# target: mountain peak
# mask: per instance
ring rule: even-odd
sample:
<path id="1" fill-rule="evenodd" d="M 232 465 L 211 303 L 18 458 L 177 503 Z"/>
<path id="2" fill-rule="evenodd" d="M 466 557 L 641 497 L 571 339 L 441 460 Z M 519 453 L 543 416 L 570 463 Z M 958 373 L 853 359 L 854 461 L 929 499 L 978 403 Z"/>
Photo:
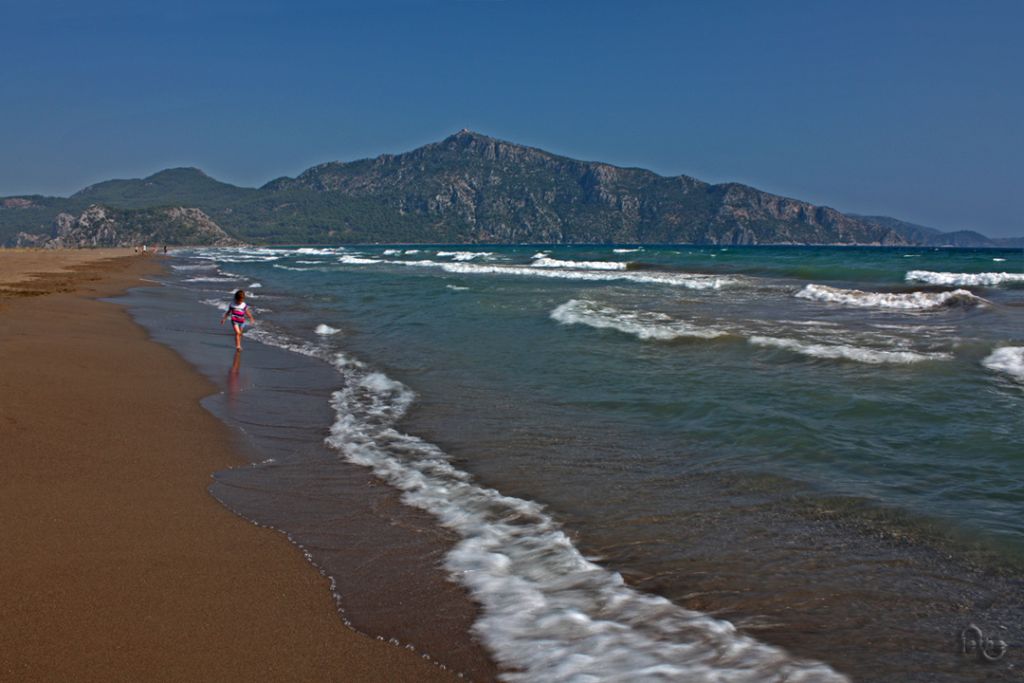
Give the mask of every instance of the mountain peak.
<path id="1" fill-rule="evenodd" d="M 467 128 L 463 128 L 449 137 L 445 140 L 459 140 L 463 141 L 468 140 L 490 140 L 494 139 L 488 136 L 471 130 Z"/>
<path id="2" fill-rule="evenodd" d="M 196 167 L 174 167 L 159 171 L 145 178 L 146 181 L 157 180 L 167 178 L 210 178 L 205 172 Z"/>

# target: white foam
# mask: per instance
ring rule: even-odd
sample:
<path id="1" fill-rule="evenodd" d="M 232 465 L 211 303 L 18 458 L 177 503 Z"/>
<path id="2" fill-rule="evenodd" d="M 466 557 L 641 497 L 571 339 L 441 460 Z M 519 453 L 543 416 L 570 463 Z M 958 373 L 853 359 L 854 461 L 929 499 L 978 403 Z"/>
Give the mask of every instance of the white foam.
<path id="1" fill-rule="evenodd" d="M 293 250 L 285 250 L 294 254 L 311 255 L 322 255 L 320 256 L 333 255 L 345 251 L 345 247 L 319 248 L 304 247 Z"/>
<path id="2" fill-rule="evenodd" d="M 870 364 L 908 364 L 926 361 L 948 360 L 953 357 L 947 353 L 900 350 L 895 351 L 875 349 L 844 344 L 834 344 L 802 341 L 790 338 L 782 338 L 759 335 L 753 335 L 748 339 L 749 343 L 758 346 L 783 349 L 811 357 L 825 359 L 853 361 Z"/>
<path id="3" fill-rule="evenodd" d="M 564 260 L 545 257 L 540 257 L 533 260 L 531 266 L 537 268 L 556 268 L 573 269 L 596 270 L 626 270 L 627 264 L 623 262 L 605 261 L 582 261 Z"/>
<path id="4" fill-rule="evenodd" d="M 210 270 L 217 268 L 215 263 L 203 263 L 201 264 L 172 264 L 172 268 L 177 271 L 187 271 Z"/>
<path id="5" fill-rule="evenodd" d="M 454 291 L 467 291 L 471 288 L 468 287 L 455 285 L 451 284 L 447 284 L 446 287 L 447 288 Z"/>
<path id="6" fill-rule="evenodd" d="M 325 324 L 320 324 L 315 328 L 314 332 L 319 335 L 326 336 L 337 334 L 340 330 Z"/>
<path id="7" fill-rule="evenodd" d="M 839 304 L 852 307 L 909 310 L 932 310 L 950 307 L 954 305 L 976 305 L 985 301 L 964 289 L 942 292 L 877 293 L 851 289 L 840 289 L 823 285 L 809 284 L 794 295 L 799 298 Z"/>
<path id="8" fill-rule="evenodd" d="M 403 251 L 399 249 L 385 249 L 382 253 L 382 255 L 389 256 L 393 256 L 400 255 Z"/>
<path id="9" fill-rule="evenodd" d="M 249 289 L 253 289 L 262 288 L 262 284 L 258 282 L 254 282 L 249 284 L 247 288 Z"/>
<path id="10" fill-rule="evenodd" d="M 982 365 L 988 369 L 1003 373 L 1018 381 L 1024 382 L 1024 347 L 1017 347 L 1007 346 L 996 349 L 982 361 Z"/>
<path id="11" fill-rule="evenodd" d="M 654 271 L 616 271 L 582 270 L 555 268 L 535 268 L 531 266 L 521 266 L 497 264 L 479 264 L 463 262 L 440 262 L 429 260 L 407 261 L 372 259 L 354 259 L 346 262 L 355 265 L 380 265 L 385 264 L 418 267 L 437 267 L 449 273 L 464 275 L 482 275 L 487 274 L 540 277 L 585 281 L 629 281 L 638 283 L 674 286 L 697 290 L 716 289 L 739 282 L 738 278 L 730 276 L 715 276 L 699 274 L 673 273 Z"/>
<path id="12" fill-rule="evenodd" d="M 1007 260 L 1004 258 L 994 257 L 992 260 L 995 262 L 1004 262 Z"/>
<path id="13" fill-rule="evenodd" d="M 478 258 L 485 259 L 495 255 L 491 252 L 479 252 L 457 251 L 439 251 L 435 254 L 439 257 L 450 257 L 455 261 L 470 261 Z"/>
<path id="14" fill-rule="evenodd" d="M 919 270 L 914 270 L 906 273 L 905 277 L 906 281 L 915 281 L 931 284 L 951 286 L 997 286 L 1005 283 L 1024 282 L 1024 273 L 993 272 L 977 273 L 965 273 L 939 272 Z"/>
<path id="15" fill-rule="evenodd" d="M 383 261 L 379 259 L 372 259 L 349 255 L 341 255 L 337 261 L 341 263 L 351 265 L 364 265 L 385 263 L 388 261 Z"/>
<path id="16" fill-rule="evenodd" d="M 538 503 L 508 496 L 475 483 L 470 475 L 454 467 L 440 448 L 394 428 L 416 397 L 406 386 L 343 354 L 329 354 L 319 345 L 294 340 L 257 328 L 252 335 L 262 342 L 330 361 L 342 377 L 342 388 L 331 396 L 336 418 L 326 442 L 350 462 L 370 468 L 377 477 L 401 491 L 403 503 L 430 512 L 459 539 L 443 562 L 452 579 L 465 586 L 482 610 L 473 630 L 505 671 L 498 677 L 513 683 L 616 681 L 684 681 L 699 683 L 843 683 L 849 680 L 820 663 L 793 658 L 783 650 L 739 633 L 731 623 L 675 605 L 666 599 L 627 587 L 621 575 L 585 559 L 557 522 Z"/>
<path id="17" fill-rule="evenodd" d="M 590 301 L 573 299 L 551 310 L 550 318 L 564 325 L 580 324 L 599 329 L 612 329 L 635 336 L 643 340 L 659 340 L 664 341 L 682 338 L 709 339 L 724 336 L 727 332 L 718 328 L 697 326 L 683 321 L 674 320 L 667 315 L 648 312 L 628 312 L 597 304 Z"/>
<path id="18" fill-rule="evenodd" d="M 632 253 L 642 251 L 642 248 L 617 248 L 613 249 L 613 253 Z"/>
<path id="19" fill-rule="evenodd" d="M 186 279 L 185 282 L 195 282 L 218 283 L 228 283 L 237 282 L 238 277 L 226 277 L 221 276 L 217 277 L 195 277 Z"/>
<path id="20" fill-rule="evenodd" d="M 314 268 L 307 268 L 288 266 L 281 264 L 274 263 L 272 267 L 283 270 L 290 271 L 301 272 L 317 270 Z"/>
<path id="21" fill-rule="evenodd" d="M 296 260 L 295 263 L 299 264 L 312 265 L 316 265 L 328 263 L 327 261 L 315 260 Z"/>

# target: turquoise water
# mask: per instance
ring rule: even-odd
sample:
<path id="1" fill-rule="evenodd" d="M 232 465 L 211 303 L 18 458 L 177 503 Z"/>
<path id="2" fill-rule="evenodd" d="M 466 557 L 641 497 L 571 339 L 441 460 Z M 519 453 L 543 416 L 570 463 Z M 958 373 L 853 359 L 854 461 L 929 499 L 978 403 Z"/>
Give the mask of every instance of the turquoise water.
<path id="1" fill-rule="evenodd" d="M 247 287 L 260 320 L 252 338 L 322 358 L 339 373 L 333 445 L 344 458 L 368 467 L 470 543 L 538 503 L 545 507 L 538 529 L 555 523 L 581 555 L 624 577 L 644 595 L 662 595 L 681 607 L 727 619 L 751 635 L 865 680 L 971 680 L 974 671 L 942 650 L 963 617 L 1008 619 L 1000 610 L 1019 599 L 1017 564 L 1024 548 L 1024 255 L 1018 250 L 630 247 L 352 247 L 342 248 L 199 250 L 178 254 L 176 281 L 197 300 L 215 304 L 236 287 Z M 487 574 L 476 582 L 460 578 L 484 611 L 476 633 L 503 667 L 550 672 L 552 664 L 521 659 L 530 632 L 499 606 L 512 589 L 466 550 L 446 560 L 449 571 Z M 501 556 L 544 585 L 539 591 L 554 614 L 557 560 L 545 565 L 550 551 L 519 535 L 500 538 Z M 878 653 L 877 632 L 931 633 L 914 658 Z M 463 479 L 516 500 L 468 522 L 485 505 L 461 488 Z M 410 480 L 414 467 L 436 458 L 458 473 L 429 470 L 433 489 Z M 764 652 L 760 681 L 790 665 Z M 588 637 L 581 636 L 558 651 L 563 658 Z M 797 668 L 815 680 L 829 679 L 821 671 Z M 557 609 L 587 612 L 575 602 Z"/>

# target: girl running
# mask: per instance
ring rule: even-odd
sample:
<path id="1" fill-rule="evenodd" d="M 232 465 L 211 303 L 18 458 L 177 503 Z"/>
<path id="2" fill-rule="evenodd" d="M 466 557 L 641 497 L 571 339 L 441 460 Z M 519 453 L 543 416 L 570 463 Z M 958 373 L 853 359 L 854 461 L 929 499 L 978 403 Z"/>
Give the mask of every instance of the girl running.
<path id="1" fill-rule="evenodd" d="M 247 318 L 250 322 L 255 323 L 255 319 L 248 305 L 245 301 L 245 294 L 244 290 L 238 290 L 234 295 L 233 301 L 228 307 L 221 320 L 222 325 L 230 315 L 235 335 L 236 351 L 241 351 L 241 341 Z"/>

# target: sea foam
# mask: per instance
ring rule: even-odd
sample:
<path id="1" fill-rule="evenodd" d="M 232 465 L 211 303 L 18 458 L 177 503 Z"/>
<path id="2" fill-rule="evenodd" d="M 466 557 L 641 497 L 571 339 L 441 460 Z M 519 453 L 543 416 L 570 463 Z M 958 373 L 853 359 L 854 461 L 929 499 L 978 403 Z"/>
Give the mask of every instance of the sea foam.
<path id="1" fill-rule="evenodd" d="M 906 273 L 905 278 L 908 282 L 916 281 L 930 284 L 952 286 L 996 286 L 1008 283 L 1024 283 L 1024 273 L 993 272 L 977 273 L 960 273 L 913 270 Z"/>
<path id="2" fill-rule="evenodd" d="M 724 336 L 728 332 L 712 327 L 701 327 L 686 322 L 674 320 L 665 314 L 645 312 L 627 312 L 600 305 L 590 301 L 573 299 L 555 308 L 549 316 L 554 320 L 565 325 L 580 324 L 599 329 L 612 329 L 635 336 L 643 340 L 658 340 L 665 341 L 683 338 L 709 339 Z"/>
<path id="3" fill-rule="evenodd" d="M 322 346 L 289 338 L 266 329 L 253 330 L 257 340 L 330 362 L 340 375 L 341 388 L 331 396 L 335 419 L 326 442 L 349 462 L 370 468 L 378 478 L 400 490 L 405 504 L 427 511 L 459 538 L 443 562 L 452 579 L 463 585 L 482 608 L 473 630 L 504 670 L 498 678 L 514 683 L 546 683 L 586 681 L 686 681 L 697 683 L 848 683 L 848 679 L 822 663 L 794 658 L 780 648 L 764 644 L 738 632 L 732 623 L 678 606 L 665 598 L 637 591 L 626 584 L 621 575 L 585 559 L 559 524 L 538 503 L 505 495 L 476 483 L 469 474 L 455 467 L 437 446 L 395 428 L 416 397 L 408 387 L 344 354 L 327 352 Z"/>
<path id="4" fill-rule="evenodd" d="M 456 261 L 469 261 L 477 259 L 486 259 L 494 256 L 493 252 L 480 252 L 458 251 L 439 251 L 435 253 L 439 257 L 449 257 Z"/>
<path id="5" fill-rule="evenodd" d="M 573 269 L 596 270 L 627 270 L 627 264 L 623 262 L 607 261 L 582 261 L 564 260 L 545 257 L 540 257 L 533 260 L 531 266 L 537 268 L 556 268 Z"/>
<path id="6" fill-rule="evenodd" d="M 869 364 L 909 364 L 927 361 L 948 360 L 952 358 L 951 354 L 939 352 L 922 352 L 905 350 L 889 351 L 845 344 L 812 342 L 789 338 L 783 338 L 760 335 L 753 335 L 747 341 L 756 346 L 782 349 L 815 358 L 835 360 L 846 360 Z"/>
<path id="7" fill-rule="evenodd" d="M 987 368 L 1005 374 L 1018 381 L 1024 382 L 1024 347 L 1016 347 L 1008 346 L 996 349 L 982 361 L 982 365 Z"/>
<path id="8" fill-rule="evenodd" d="M 875 308 L 905 310 L 935 310 L 960 305 L 977 305 L 985 301 L 964 289 L 942 292 L 924 292 L 890 293 L 867 292 L 854 289 L 843 289 L 814 284 L 809 284 L 794 295 L 799 298 L 862 308 Z"/>
<path id="9" fill-rule="evenodd" d="M 626 281 L 647 284 L 667 285 L 697 290 L 716 289 L 737 283 L 737 278 L 711 275 L 650 271 L 596 270 L 565 268 L 541 268 L 537 267 L 495 264 L 480 264 L 465 262 L 441 262 L 429 260 L 408 261 L 369 259 L 348 257 L 342 262 L 351 265 L 380 265 L 385 264 L 415 267 L 437 267 L 449 273 L 464 275 L 495 275 L 522 276 L 598 282 Z"/>

